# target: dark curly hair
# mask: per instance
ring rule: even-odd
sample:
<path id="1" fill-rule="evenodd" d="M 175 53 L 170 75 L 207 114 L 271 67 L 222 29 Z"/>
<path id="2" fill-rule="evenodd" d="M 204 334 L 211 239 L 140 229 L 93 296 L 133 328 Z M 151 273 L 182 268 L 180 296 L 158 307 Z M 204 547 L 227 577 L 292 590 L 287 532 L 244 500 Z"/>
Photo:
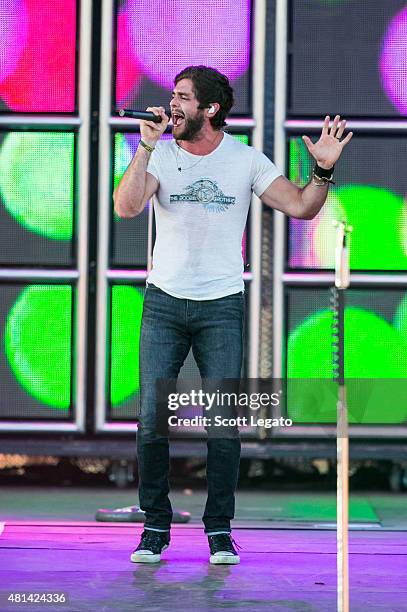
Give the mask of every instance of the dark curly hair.
<path id="1" fill-rule="evenodd" d="M 213 128 L 218 130 L 226 125 L 225 119 L 229 113 L 234 103 L 233 89 L 230 85 L 228 78 L 217 70 L 203 65 L 198 66 L 189 66 L 176 75 L 174 80 L 175 86 L 181 79 L 190 79 L 193 84 L 193 89 L 196 97 L 199 103 L 199 109 L 203 109 L 209 107 L 211 103 L 217 102 L 221 107 L 214 117 L 209 120 Z"/>

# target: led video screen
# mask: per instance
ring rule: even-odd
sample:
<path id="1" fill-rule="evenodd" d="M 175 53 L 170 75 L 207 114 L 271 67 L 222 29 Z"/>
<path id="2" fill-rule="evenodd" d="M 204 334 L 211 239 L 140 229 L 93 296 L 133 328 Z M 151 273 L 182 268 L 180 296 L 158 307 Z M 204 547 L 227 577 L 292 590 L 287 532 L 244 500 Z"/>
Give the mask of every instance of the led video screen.
<path id="1" fill-rule="evenodd" d="M 145 290 L 143 286 L 123 285 L 115 285 L 110 288 L 110 329 L 107 354 L 109 362 L 109 384 L 110 394 L 108 404 L 108 420 L 132 420 L 138 416 L 140 383 L 139 378 L 139 347 L 141 320 Z"/>
<path id="2" fill-rule="evenodd" d="M 13 284 L 9 282 L 0 284 L 0 375 L 1 383 L 0 406 L 0 420 L 51 420 L 72 419 L 72 398 L 73 314 L 74 289 L 69 285 L 45 284 Z"/>
<path id="3" fill-rule="evenodd" d="M 139 414 L 140 404 L 139 355 L 139 346 L 141 322 L 145 288 L 140 285 L 113 285 L 111 289 L 111 312 L 110 349 L 107 353 L 110 357 L 110 403 L 108 409 L 108 419 L 112 421 L 123 420 L 136 420 Z M 191 351 L 180 373 L 180 378 L 192 379 L 200 375 Z"/>
<path id="4" fill-rule="evenodd" d="M 398 117 L 407 115 L 407 6 L 405 0 L 388 0 L 384 2 L 348 0 L 292 0 L 289 18 L 288 93 L 288 112 L 290 116 L 319 117 L 338 113 L 346 117 Z"/>
<path id="5" fill-rule="evenodd" d="M 235 103 L 231 114 L 246 115 L 251 113 L 250 92 L 251 0 L 157 0 L 153 6 L 146 0 L 127 0 L 117 3 L 116 36 L 116 76 L 115 109 L 125 108 L 144 109 L 149 106 L 169 106 L 174 77 L 184 68 L 191 65 L 206 65 L 217 69 L 228 76 L 235 93 Z"/>
<path id="6" fill-rule="evenodd" d="M 344 338 L 345 350 L 344 361 L 350 424 L 399 424 L 407 422 L 407 291 L 392 289 L 351 289 L 346 291 L 345 334 Z M 332 333 L 333 315 L 329 288 L 313 288 L 286 288 L 287 317 L 286 376 L 293 382 L 288 381 L 288 412 L 295 422 L 312 423 L 336 423 L 337 384 L 329 381 L 333 379 L 333 338 Z"/>
<path id="7" fill-rule="evenodd" d="M 350 266 L 352 270 L 402 271 L 407 269 L 407 175 L 405 168 L 407 141 L 406 136 L 388 135 L 356 135 L 346 148 L 336 166 L 334 179 L 336 184 L 331 186 L 326 204 L 314 219 L 307 221 L 290 219 L 288 226 L 288 267 L 292 269 L 334 269 L 335 233 L 334 220 L 346 220 L 353 228 L 350 241 Z M 289 178 L 300 186 L 305 185 L 312 171 L 313 163 L 301 138 L 292 137 L 289 141 Z"/>
<path id="8" fill-rule="evenodd" d="M 111 231 L 112 239 L 111 258 L 110 263 L 111 267 L 147 268 L 148 221 L 150 202 L 141 214 L 135 217 L 122 219 L 115 214 L 112 206 L 112 227 Z M 140 140 L 140 133 L 121 133 L 117 132 L 114 136 L 114 165 L 113 170 L 114 178 L 113 183 L 115 188 L 135 153 Z M 231 134 L 245 144 L 249 144 L 249 136 L 245 134 Z M 243 257 L 246 264 L 246 254 L 247 248 L 245 231 L 242 246 Z M 164 134 L 161 139 L 166 140 L 173 139 L 171 134 Z"/>
<path id="9" fill-rule="evenodd" d="M 107 351 L 108 359 L 109 385 L 109 399 L 107 407 L 107 421 L 132 421 L 138 418 L 140 406 L 139 352 L 140 332 L 145 289 L 141 284 L 115 284 L 110 287 L 110 326 Z M 180 372 L 178 385 L 182 385 L 183 380 L 187 383 L 192 380 L 200 381 L 199 371 L 195 359 L 190 351 Z M 245 362 L 242 369 L 245 373 Z M 246 298 L 246 306 L 248 303 L 248 298 Z"/>
<path id="10" fill-rule="evenodd" d="M 77 0 L 1 0 L 0 8 L 0 111 L 24 113 L 75 113 L 76 48 L 77 28 Z"/>
<path id="11" fill-rule="evenodd" d="M 55 266 L 68 266 L 73 264 L 74 256 L 74 245 L 75 155 L 75 137 L 74 133 L 48 132 L 16 132 L 0 133 L 0 244 L 0 265 Z"/>

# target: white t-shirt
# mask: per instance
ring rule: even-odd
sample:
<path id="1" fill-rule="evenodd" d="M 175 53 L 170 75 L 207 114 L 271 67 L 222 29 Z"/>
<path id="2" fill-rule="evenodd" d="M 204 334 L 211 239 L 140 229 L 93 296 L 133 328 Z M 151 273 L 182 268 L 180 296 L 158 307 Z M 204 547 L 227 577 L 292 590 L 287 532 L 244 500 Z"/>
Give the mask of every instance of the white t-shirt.
<path id="1" fill-rule="evenodd" d="M 226 134 L 214 152 L 204 156 L 197 156 L 179 148 L 174 139 L 167 141 L 159 141 L 149 160 L 147 171 L 159 181 L 159 187 L 153 199 L 156 224 L 156 240 L 153 252 L 153 266 L 147 281 L 174 297 L 196 300 L 206 300 L 219 298 L 244 290 L 243 275 L 242 240 L 252 193 L 260 196 L 281 173 L 264 154 Z"/>

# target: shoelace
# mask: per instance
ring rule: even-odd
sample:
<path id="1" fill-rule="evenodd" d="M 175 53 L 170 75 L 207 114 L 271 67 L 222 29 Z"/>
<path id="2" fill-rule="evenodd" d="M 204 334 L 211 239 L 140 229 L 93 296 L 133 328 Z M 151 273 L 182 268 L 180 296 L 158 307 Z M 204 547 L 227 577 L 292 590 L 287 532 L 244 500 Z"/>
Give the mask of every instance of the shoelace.
<path id="1" fill-rule="evenodd" d="M 230 542 L 239 550 L 244 550 L 242 549 L 244 548 L 237 544 L 237 543 L 231 535 L 232 534 L 228 534 L 224 533 L 226 534 L 219 534 L 222 538 L 224 543 L 226 540 L 229 544 Z M 222 541 L 220 538 L 219 543 L 219 547 L 222 548 Z"/>
<path id="2" fill-rule="evenodd" d="M 239 550 L 243 550 L 243 547 L 237 544 L 237 543 L 231 535 L 230 538 L 230 539 L 233 545 Z"/>

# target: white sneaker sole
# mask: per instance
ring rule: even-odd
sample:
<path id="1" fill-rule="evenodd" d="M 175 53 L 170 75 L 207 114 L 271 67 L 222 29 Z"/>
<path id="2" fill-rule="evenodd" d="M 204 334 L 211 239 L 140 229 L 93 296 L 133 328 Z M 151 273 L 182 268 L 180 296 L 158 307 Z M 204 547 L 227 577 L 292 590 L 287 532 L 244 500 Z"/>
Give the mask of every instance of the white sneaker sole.
<path id="1" fill-rule="evenodd" d="M 218 554 L 216 555 L 211 555 L 209 560 L 210 564 L 228 564 L 226 565 L 239 564 L 240 562 L 240 557 L 237 555 L 226 555 Z"/>
<path id="2" fill-rule="evenodd" d="M 131 556 L 131 562 L 138 563 L 157 563 L 161 561 L 161 554 L 151 554 L 144 552 L 139 551 L 137 552 L 133 552 Z M 162 547 L 162 551 L 168 548 L 169 544 Z"/>

